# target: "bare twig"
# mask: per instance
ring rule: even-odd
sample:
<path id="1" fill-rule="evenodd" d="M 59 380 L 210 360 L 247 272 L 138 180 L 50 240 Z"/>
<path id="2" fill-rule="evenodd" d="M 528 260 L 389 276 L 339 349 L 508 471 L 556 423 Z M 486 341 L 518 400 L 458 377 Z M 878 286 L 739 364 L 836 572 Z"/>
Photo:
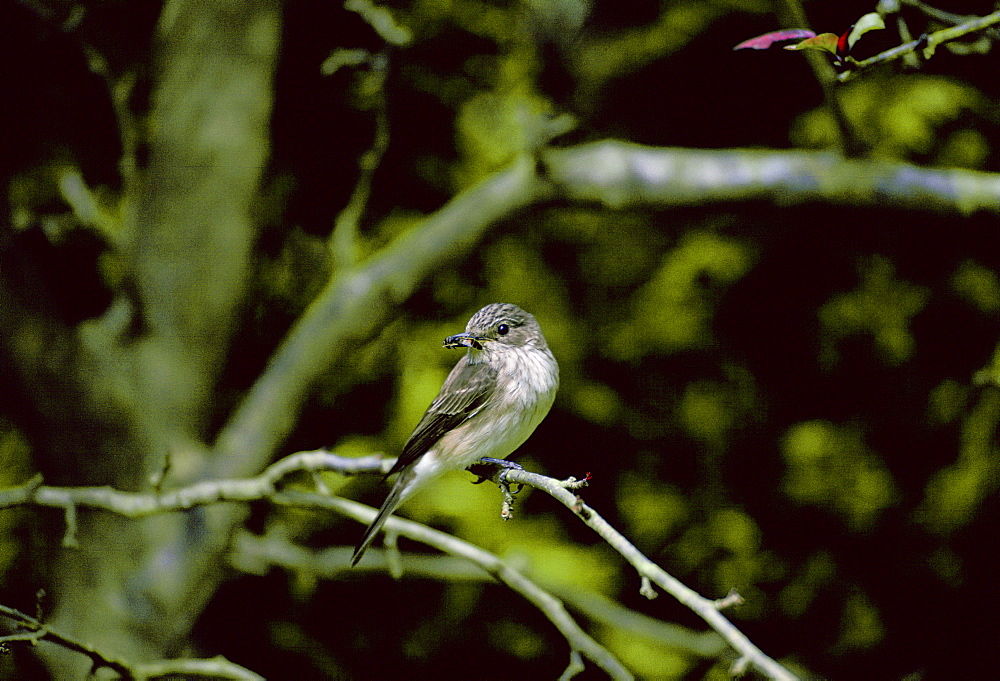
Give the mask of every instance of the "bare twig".
<path id="1" fill-rule="evenodd" d="M 245 480 L 206 481 L 176 490 L 158 493 L 128 493 L 108 488 L 60 488 L 41 485 L 38 478 L 0 493 L 0 508 L 30 504 L 65 508 L 68 515 L 79 506 L 100 509 L 131 517 L 139 517 L 213 503 L 269 499 L 274 504 L 332 509 L 362 522 L 371 522 L 376 509 L 341 498 L 297 491 L 277 491 L 275 485 L 284 477 L 296 471 L 338 470 L 348 472 L 383 470 L 392 463 L 377 456 L 352 459 L 317 450 L 294 454 L 273 464 L 259 476 Z M 684 585 L 653 563 L 573 492 L 587 482 L 572 478 L 562 481 L 521 470 L 504 469 L 503 474 L 509 483 L 530 485 L 547 492 L 569 508 L 629 561 L 639 572 L 644 594 L 651 598 L 656 595 L 649 583 L 655 583 L 700 615 L 750 663 L 772 678 L 791 679 L 796 678 L 756 647 L 719 612 L 720 608 L 737 603 L 739 597 L 734 593 L 719 601 L 706 599 Z M 523 595 L 543 611 L 568 640 L 571 646 L 599 665 L 615 678 L 631 678 L 628 672 L 606 650 L 584 634 L 568 615 L 560 602 L 494 556 L 454 537 L 413 522 L 392 518 L 385 528 L 470 560 Z"/>
<path id="2" fill-rule="evenodd" d="M 243 530 L 234 535 L 229 561 L 235 569 L 254 575 L 264 575 L 273 567 L 326 579 L 338 579 L 361 570 L 379 571 L 390 568 L 390 552 L 375 548 L 369 550 L 364 563 L 353 568 L 348 565 L 353 549 L 341 545 L 320 550 L 309 549 L 294 543 L 279 529 L 272 529 L 262 536 Z M 592 621 L 608 627 L 680 650 L 700 658 L 717 658 L 727 647 L 722 638 L 713 631 L 696 632 L 674 623 L 665 622 L 630 609 L 598 592 L 541 581 L 539 586 L 563 601 L 567 607 Z M 396 552 L 400 560 L 400 577 L 419 578 L 458 583 L 491 581 L 490 575 L 464 558 Z"/>
<path id="3" fill-rule="evenodd" d="M 977 18 L 975 15 L 964 15 L 956 14 L 930 6 L 920 0 L 900 0 L 901 4 L 910 6 L 919 10 L 929 17 L 946 24 L 953 25 L 958 25 Z M 1000 31 L 991 28 L 984 31 L 989 35 L 995 39 L 1000 39 Z"/>
<path id="4" fill-rule="evenodd" d="M 561 481 L 522 470 L 507 470 L 506 475 L 508 481 L 526 484 L 546 492 L 562 503 L 573 512 L 633 565 L 641 577 L 649 580 L 669 593 L 700 616 L 714 629 L 747 661 L 771 679 L 791 680 L 797 678 L 776 661 L 766 655 L 726 618 L 721 614 L 718 602 L 703 597 L 682 583 L 650 560 L 579 497 L 568 490 Z M 728 605 L 735 601 L 731 593 L 721 604 Z"/>
<path id="5" fill-rule="evenodd" d="M 521 594 L 543 613 L 556 627 L 568 642 L 571 648 L 596 664 L 614 679 L 633 679 L 631 673 L 606 649 L 584 632 L 568 613 L 560 601 L 542 589 L 532 581 L 494 555 L 448 534 L 433 529 L 426 526 L 396 517 L 391 517 L 385 526 L 391 530 L 471 561 L 501 582 Z M 275 503 L 293 506 L 331 509 L 363 523 L 372 522 L 377 509 L 338 497 L 326 497 L 311 493 L 295 491 L 283 491 L 272 498 Z M 345 553 L 344 567 L 348 564 Z"/>
<path id="6" fill-rule="evenodd" d="M 196 483 L 186 487 L 159 492 L 139 493 L 125 492 L 109 487 L 56 487 L 43 485 L 41 476 L 37 476 L 22 485 L 0 490 L 0 508 L 28 505 L 62 508 L 66 516 L 67 530 L 64 545 L 75 545 L 76 509 L 80 507 L 103 510 L 131 518 L 145 517 L 168 512 L 179 511 L 220 502 L 244 502 L 264 499 L 275 494 L 275 485 L 283 478 L 295 472 L 336 471 L 346 474 L 386 471 L 393 461 L 377 455 L 355 458 L 344 457 L 322 450 L 295 453 L 274 463 L 259 476 L 243 480 L 213 480 Z"/>
<path id="7" fill-rule="evenodd" d="M 28 643 L 35 644 L 45 641 L 59 645 L 68 650 L 82 654 L 89 658 L 92 664 L 91 673 L 102 668 L 110 669 L 124 679 L 140 681 L 182 675 L 189 678 L 194 676 L 218 679 L 231 679 L 235 681 L 263 681 L 263 677 L 220 656 L 209 659 L 177 659 L 135 664 L 113 657 L 89 645 L 62 633 L 37 619 L 11 607 L 0 605 L 0 614 L 15 622 L 16 633 L 0 636 L 0 650 L 12 643 Z"/>
<path id="8" fill-rule="evenodd" d="M 126 679 L 132 679 L 136 678 L 130 666 L 126 663 L 103 653 L 86 644 L 64 635 L 44 624 L 39 620 L 11 607 L 0 605 L 0 614 L 14 621 L 19 632 L 0 637 L 0 645 L 17 642 L 29 642 L 33 644 L 42 641 L 49 641 L 72 651 L 80 653 L 88 657 L 92 663 L 92 670 L 103 668 L 111 669 Z"/>

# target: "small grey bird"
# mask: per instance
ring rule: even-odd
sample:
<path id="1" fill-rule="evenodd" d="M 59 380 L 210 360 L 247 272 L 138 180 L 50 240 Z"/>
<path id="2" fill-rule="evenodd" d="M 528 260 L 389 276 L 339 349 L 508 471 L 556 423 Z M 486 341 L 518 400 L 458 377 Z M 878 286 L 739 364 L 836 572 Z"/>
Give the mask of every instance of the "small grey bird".
<path id="1" fill-rule="evenodd" d="M 447 471 L 465 469 L 483 458 L 502 459 L 519 447 L 548 413 L 556 395 L 559 381 L 558 366 L 534 317 L 515 305 L 496 303 L 485 306 L 471 317 L 465 332 L 445 338 L 444 348 L 469 348 L 455 366 L 405 445 L 400 456 L 388 474 L 400 473 L 393 488 L 355 549 L 351 564 L 358 562 L 379 530 L 399 505 L 421 488 Z"/>

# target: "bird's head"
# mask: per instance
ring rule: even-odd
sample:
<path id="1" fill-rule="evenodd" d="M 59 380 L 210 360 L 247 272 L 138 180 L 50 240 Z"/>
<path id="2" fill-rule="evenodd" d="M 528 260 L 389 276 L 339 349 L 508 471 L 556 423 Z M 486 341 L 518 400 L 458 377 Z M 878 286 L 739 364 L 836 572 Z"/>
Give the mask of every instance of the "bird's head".
<path id="1" fill-rule="evenodd" d="M 547 345 L 538 323 L 533 316 L 515 305 L 503 303 L 494 303 L 481 308 L 468 322 L 465 332 L 448 337 L 444 342 L 444 348 L 455 348 L 466 347 L 480 351 L 487 350 L 500 350 L 504 347 L 515 347 L 532 346 L 543 350 Z"/>

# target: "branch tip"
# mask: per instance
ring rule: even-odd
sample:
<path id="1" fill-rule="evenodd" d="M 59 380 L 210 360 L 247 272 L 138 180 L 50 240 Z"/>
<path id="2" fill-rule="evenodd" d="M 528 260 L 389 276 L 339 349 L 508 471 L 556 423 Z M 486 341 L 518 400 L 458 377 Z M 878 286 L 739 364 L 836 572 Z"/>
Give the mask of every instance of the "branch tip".
<path id="1" fill-rule="evenodd" d="M 743 605 L 745 601 L 741 595 L 733 588 L 725 597 L 714 601 L 714 605 L 719 611 L 733 606 Z"/>
<path id="2" fill-rule="evenodd" d="M 646 576 L 642 576 L 639 592 L 641 595 L 650 600 L 657 598 L 659 594 L 654 587 L 650 579 Z"/>

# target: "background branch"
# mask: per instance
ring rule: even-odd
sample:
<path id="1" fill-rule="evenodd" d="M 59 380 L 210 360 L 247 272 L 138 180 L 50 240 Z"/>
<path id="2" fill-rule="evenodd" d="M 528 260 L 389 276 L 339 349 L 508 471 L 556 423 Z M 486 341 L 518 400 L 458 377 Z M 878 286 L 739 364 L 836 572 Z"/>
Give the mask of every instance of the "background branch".
<path id="1" fill-rule="evenodd" d="M 235 535 L 229 559 L 234 568 L 255 575 L 264 575 L 273 567 L 326 579 L 338 580 L 361 571 L 378 573 L 388 571 L 397 563 L 387 555 L 391 551 L 373 547 L 364 562 L 354 567 L 348 565 L 353 549 L 346 546 L 315 550 L 293 543 L 280 528 L 271 528 L 263 537 L 244 530 Z M 702 658 L 719 658 L 726 649 L 726 642 L 714 631 L 697 632 L 671 622 L 665 622 L 635 611 L 596 591 L 562 587 L 539 580 L 542 576 L 529 575 L 540 587 L 558 597 L 571 609 L 593 622 L 673 648 L 680 649 Z M 399 557 L 397 578 L 424 579 L 453 583 L 490 581 L 489 573 L 465 559 L 405 552 Z"/>
<path id="2" fill-rule="evenodd" d="M 879 206 L 965 215 L 979 211 L 1000 212 L 1000 175 L 957 169 L 929 169 L 903 163 L 846 159 L 834 153 L 805 151 L 709 150 L 653 148 L 619 141 L 604 141 L 544 151 L 548 178 L 558 187 L 560 196 L 576 201 L 596 201 L 613 208 L 644 206 L 682 206 L 713 202 L 769 200 L 786 206 L 816 201 L 832 205 Z"/>
<path id="3" fill-rule="evenodd" d="M 526 598 L 550 620 L 570 644 L 571 648 L 593 662 L 615 679 L 633 679 L 632 675 L 615 657 L 583 631 L 568 614 L 560 601 L 541 589 L 521 573 L 490 553 L 450 535 L 420 524 L 393 516 L 386 524 L 387 531 L 400 534 L 471 561 L 503 583 Z M 291 506 L 330 509 L 363 523 L 370 523 L 377 511 L 371 507 L 338 497 L 330 497 L 299 491 L 283 491 L 273 497 L 274 503 Z"/>
<path id="4" fill-rule="evenodd" d="M 99 670 L 105 667 L 127 680 L 143 681 L 160 678 L 172 678 L 179 675 L 217 679 L 231 679 L 235 681 L 263 681 L 263 677 L 220 656 L 209 659 L 177 659 L 135 664 L 115 658 L 89 645 L 64 634 L 36 619 L 14 608 L 0 604 L 0 614 L 13 622 L 18 633 L 0 636 L 0 649 L 15 643 L 29 643 L 33 645 L 43 642 L 50 642 L 68 651 L 81 654 L 91 661 L 90 673 L 96 677 Z"/>

